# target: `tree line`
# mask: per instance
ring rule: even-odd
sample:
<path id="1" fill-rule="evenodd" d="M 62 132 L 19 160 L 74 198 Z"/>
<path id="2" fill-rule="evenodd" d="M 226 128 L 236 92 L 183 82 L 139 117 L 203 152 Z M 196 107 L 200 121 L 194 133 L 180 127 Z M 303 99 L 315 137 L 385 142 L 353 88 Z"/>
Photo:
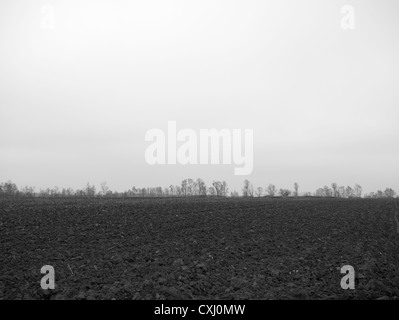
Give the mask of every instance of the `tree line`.
<path id="1" fill-rule="evenodd" d="M 331 186 L 325 186 L 317 189 L 313 194 L 310 192 L 306 192 L 302 194 L 299 193 L 299 185 L 296 181 L 293 185 L 293 190 L 282 188 L 278 189 L 275 185 L 269 184 L 265 189 L 261 187 L 254 188 L 249 180 L 245 180 L 243 189 L 241 194 L 245 197 L 252 197 L 254 196 L 259 197 L 266 196 L 273 197 L 277 196 L 284 197 L 300 197 L 298 196 L 307 197 L 315 196 L 313 197 L 350 198 L 392 198 L 396 197 L 396 191 L 387 187 L 384 191 L 380 190 L 363 195 L 363 188 L 357 183 L 354 187 L 348 186 L 340 186 L 336 183 L 332 183 Z"/>
<path id="2" fill-rule="evenodd" d="M 30 197 L 34 196 L 39 197 L 166 197 L 175 196 L 179 197 L 188 196 L 206 196 L 229 197 L 229 190 L 226 181 L 213 181 L 211 186 L 208 187 L 204 181 L 200 178 L 194 180 L 190 178 L 182 181 L 180 185 L 171 185 L 167 188 L 157 187 L 133 187 L 125 192 L 111 191 L 106 181 L 100 183 L 98 190 L 95 185 L 88 183 L 84 188 L 75 190 L 71 188 L 61 188 L 56 187 L 43 189 L 36 191 L 34 187 L 26 186 L 22 188 L 18 188 L 16 184 L 11 181 L 0 183 L 0 195 L 14 197 Z"/>
<path id="3" fill-rule="evenodd" d="M 363 195 L 363 188 L 356 183 L 354 187 L 348 186 L 340 186 L 336 183 L 319 188 L 313 193 L 307 192 L 299 194 L 299 184 L 295 182 L 292 189 L 280 188 L 279 190 L 274 184 L 269 184 L 266 188 L 260 187 L 254 188 L 253 184 L 247 179 L 244 181 L 241 194 L 235 190 L 230 192 L 226 181 L 213 181 L 211 186 L 208 187 L 202 178 L 193 179 L 189 178 L 183 180 L 180 185 L 171 185 L 168 187 L 134 187 L 124 192 L 111 191 L 107 182 L 101 182 L 98 190 L 95 185 L 88 183 L 84 188 L 75 190 L 71 188 L 64 188 L 60 189 L 57 187 L 42 189 L 36 191 L 34 187 L 26 186 L 19 189 L 16 184 L 11 181 L 0 183 L 0 196 L 15 197 L 122 197 L 186 197 L 190 196 L 205 197 L 301 197 L 311 197 L 309 196 L 332 198 L 392 198 L 396 197 L 396 192 L 391 188 L 386 188 L 384 191 L 380 190 Z"/>

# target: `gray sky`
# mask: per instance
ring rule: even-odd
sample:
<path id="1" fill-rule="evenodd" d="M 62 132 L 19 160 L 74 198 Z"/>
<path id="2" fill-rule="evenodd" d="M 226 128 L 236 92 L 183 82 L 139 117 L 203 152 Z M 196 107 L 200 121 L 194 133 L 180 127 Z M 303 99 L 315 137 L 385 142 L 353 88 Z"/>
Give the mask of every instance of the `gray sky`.
<path id="1" fill-rule="evenodd" d="M 399 23 L 397 17 L 399 6 L 396 0 L 328 1 L 324 0 L 242 1 L 200 0 L 103 1 L 99 0 L 38 1 L 2 0 L 0 4 L 0 181 L 11 179 L 19 186 L 32 185 L 38 189 L 52 186 L 81 188 L 89 181 L 97 185 L 105 179 L 113 190 L 123 190 L 133 187 L 179 184 L 182 179 L 202 177 L 208 184 L 213 180 L 226 180 L 232 189 L 240 190 L 246 177 L 256 186 L 266 186 L 270 183 L 289 188 L 297 181 L 301 191 L 312 191 L 332 182 L 344 185 L 359 183 L 366 192 L 392 187 L 399 192 L 399 109 Z M 146 131 L 153 128 L 167 129 L 167 120 L 176 121 L 178 129 L 254 129 L 254 169 L 250 177 L 234 176 L 234 165 L 148 165 L 143 156 L 149 143 L 144 141 Z M 355 10 L 355 30 L 342 30 L 340 8 L 351 4 Z M 48 12 L 42 7 L 47 4 L 54 8 L 54 28 L 42 28 Z"/>

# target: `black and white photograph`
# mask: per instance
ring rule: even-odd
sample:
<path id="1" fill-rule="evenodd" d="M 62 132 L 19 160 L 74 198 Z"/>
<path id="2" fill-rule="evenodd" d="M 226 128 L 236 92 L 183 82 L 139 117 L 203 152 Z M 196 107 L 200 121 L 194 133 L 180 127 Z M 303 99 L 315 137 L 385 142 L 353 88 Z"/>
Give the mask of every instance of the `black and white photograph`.
<path id="1" fill-rule="evenodd" d="M 167 316 L 171 319 L 229 315 L 243 317 L 251 311 L 251 301 L 282 300 L 399 300 L 399 1 L 387 0 L 0 0 L 0 300 L 129 300 L 136 304 L 153 301 L 144 318 Z"/>

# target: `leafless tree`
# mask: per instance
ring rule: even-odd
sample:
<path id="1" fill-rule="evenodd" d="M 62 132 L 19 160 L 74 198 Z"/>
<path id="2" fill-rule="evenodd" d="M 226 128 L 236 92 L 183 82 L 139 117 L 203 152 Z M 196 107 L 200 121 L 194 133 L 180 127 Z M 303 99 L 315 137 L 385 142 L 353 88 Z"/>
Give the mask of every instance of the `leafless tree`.
<path id="1" fill-rule="evenodd" d="M 326 186 L 324 186 L 325 197 L 332 197 L 333 195 L 333 191 L 330 187 Z"/>
<path id="2" fill-rule="evenodd" d="M 94 197 L 96 193 L 96 189 L 94 185 L 91 186 L 88 182 L 84 190 L 84 194 L 88 197 Z"/>
<path id="3" fill-rule="evenodd" d="M 333 195 L 334 197 L 338 197 L 339 196 L 338 192 L 338 188 L 337 183 L 332 183 L 331 187 L 332 185 Z"/>
<path id="4" fill-rule="evenodd" d="M 273 197 L 277 193 L 277 189 L 275 185 L 271 184 L 269 184 L 267 188 L 267 192 L 269 196 Z"/>
<path id="5" fill-rule="evenodd" d="M 213 187 L 209 187 L 207 193 L 209 194 L 207 195 L 213 196 L 217 195 L 216 194 L 215 188 Z"/>
<path id="6" fill-rule="evenodd" d="M 341 198 L 345 198 L 346 196 L 346 190 L 344 186 L 339 186 L 338 189 L 338 196 Z"/>
<path id="7" fill-rule="evenodd" d="M 205 182 L 200 178 L 198 178 L 196 182 L 198 190 L 198 194 L 201 196 L 206 196 L 207 194 L 207 188 Z"/>
<path id="8" fill-rule="evenodd" d="M 191 187 L 192 179 L 186 179 L 181 182 L 181 189 L 182 195 L 186 196 L 190 196 L 191 194 Z"/>
<path id="9" fill-rule="evenodd" d="M 244 180 L 243 194 L 244 197 L 253 197 L 253 193 L 254 193 L 252 184 L 251 183 L 247 178 L 246 180 Z"/>
<path id="10" fill-rule="evenodd" d="M 104 196 L 106 196 L 109 190 L 109 188 L 106 181 L 104 181 L 100 183 L 101 189 L 101 194 Z M 134 195 L 134 191 L 132 189 L 132 191 Z"/>
<path id="11" fill-rule="evenodd" d="M 222 183 L 219 181 L 213 181 L 213 183 L 212 184 L 215 190 L 216 194 L 216 196 L 222 196 Z"/>
<path id="12" fill-rule="evenodd" d="M 346 197 L 351 198 L 354 196 L 354 191 L 352 187 L 348 186 L 347 186 L 345 190 L 346 192 Z"/>
<path id="13" fill-rule="evenodd" d="M 362 188 L 359 184 L 355 184 L 354 191 L 355 198 L 356 197 L 361 198 L 362 196 Z"/>
<path id="14" fill-rule="evenodd" d="M 228 193 L 229 189 L 226 181 L 222 181 L 222 185 L 221 188 L 222 192 L 222 196 L 227 197 L 228 195 Z"/>
<path id="15" fill-rule="evenodd" d="M 295 182 L 294 185 L 294 196 L 297 197 L 298 197 L 298 194 L 299 186 L 297 182 Z"/>

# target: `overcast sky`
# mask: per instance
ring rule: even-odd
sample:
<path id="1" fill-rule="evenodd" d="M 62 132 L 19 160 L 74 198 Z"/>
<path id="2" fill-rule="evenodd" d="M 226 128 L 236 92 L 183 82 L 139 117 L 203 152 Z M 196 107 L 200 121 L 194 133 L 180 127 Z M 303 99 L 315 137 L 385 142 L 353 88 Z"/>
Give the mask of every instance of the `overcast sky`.
<path id="1" fill-rule="evenodd" d="M 321 0 L 246 1 L 197 0 L 102 1 L 98 0 L 39 1 L 1 0 L 0 5 L 0 181 L 13 180 L 18 186 L 33 185 L 38 189 L 52 186 L 82 188 L 88 181 L 96 185 L 105 180 L 113 190 L 125 190 L 133 187 L 179 184 L 182 179 L 202 177 L 208 184 L 213 180 L 226 180 L 232 189 L 241 190 L 243 179 L 248 178 L 256 186 L 266 187 L 270 182 L 289 189 L 297 181 L 303 193 L 336 182 L 341 185 L 361 184 L 366 192 L 392 187 L 399 192 L 399 37 L 398 2 L 394 0 L 331 1 Z M 254 166 L 252 174 L 247 177 L 234 175 L 234 165 L 148 165 L 144 156 L 148 143 L 144 139 L 146 132 L 154 127 L 166 130 L 168 120 L 176 121 L 178 129 L 254 129 Z M 351 4 L 355 10 L 355 30 L 343 30 L 341 8 Z M 54 24 L 50 17 L 54 8 Z"/>

